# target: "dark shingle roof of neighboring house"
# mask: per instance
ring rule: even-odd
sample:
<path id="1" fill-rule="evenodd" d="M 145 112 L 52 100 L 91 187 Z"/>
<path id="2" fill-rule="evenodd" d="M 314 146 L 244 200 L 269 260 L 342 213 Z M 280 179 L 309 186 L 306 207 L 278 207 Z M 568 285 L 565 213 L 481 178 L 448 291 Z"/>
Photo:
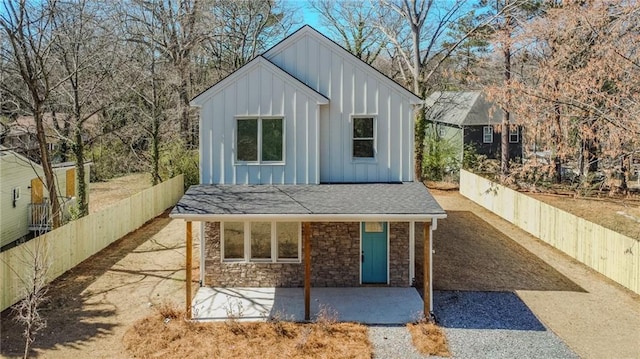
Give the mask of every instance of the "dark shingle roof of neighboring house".
<path id="1" fill-rule="evenodd" d="M 435 122 L 445 123 L 461 127 L 464 126 L 500 124 L 503 118 L 503 111 L 495 104 L 487 100 L 485 95 L 481 91 L 458 92 L 438 92 L 433 93 L 425 100 L 425 104 L 428 110 L 428 120 Z"/>
<path id="2" fill-rule="evenodd" d="M 328 217 L 336 215 L 375 216 L 386 217 L 390 215 L 443 218 L 447 215 L 421 182 L 405 182 L 399 183 L 323 184 L 317 185 L 197 185 L 190 187 L 171 213 L 171 217 L 190 219 L 220 217 L 231 215 L 286 215 L 296 217 L 313 219 L 314 216 L 324 216 Z"/>

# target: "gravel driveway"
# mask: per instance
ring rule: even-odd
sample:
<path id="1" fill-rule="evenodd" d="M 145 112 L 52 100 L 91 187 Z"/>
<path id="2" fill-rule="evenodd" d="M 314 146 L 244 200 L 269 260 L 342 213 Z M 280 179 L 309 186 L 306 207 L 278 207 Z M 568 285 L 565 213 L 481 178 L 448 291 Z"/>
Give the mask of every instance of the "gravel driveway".
<path id="1" fill-rule="evenodd" d="M 453 357 L 458 358 L 579 358 L 565 344 L 562 340 L 544 326 L 521 300 L 516 294 L 510 292 L 442 291 L 435 291 L 434 296 L 434 311 L 447 336 Z"/>
<path id="2" fill-rule="evenodd" d="M 565 344 L 562 340 L 544 326 L 521 300 L 517 295 L 511 292 L 447 291 L 434 291 L 434 310 L 440 325 L 444 329 L 453 358 L 579 358 Z M 374 348 L 374 358 L 397 358 L 418 359 L 427 357 L 417 352 L 411 342 L 411 336 L 405 326 L 369 326 L 369 336 Z"/>

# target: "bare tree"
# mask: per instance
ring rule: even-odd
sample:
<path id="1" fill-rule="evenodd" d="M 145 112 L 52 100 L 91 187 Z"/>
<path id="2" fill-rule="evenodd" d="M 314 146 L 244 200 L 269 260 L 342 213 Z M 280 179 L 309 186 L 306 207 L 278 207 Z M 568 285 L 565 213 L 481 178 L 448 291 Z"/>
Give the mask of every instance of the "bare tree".
<path id="1" fill-rule="evenodd" d="M 54 64 L 51 58 L 51 46 L 56 35 L 52 30 L 52 18 L 56 5 L 55 0 L 36 2 L 3 0 L 1 6 L 6 10 L 0 14 L 0 28 L 9 46 L 3 47 L 0 53 L 5 64 L 4 70 L 7 76 L 20 80 L 11 82 L 3 81 L 0 86 L 5 94 L 9 94 L 17 106 L 15 112 L 26 112 L 34 117 L 41 164 L 43 169 L 51 206 L 53 226 L 57 229 L 61 224 L 61 216 L 60 205 L 45 132 L 44 121 L 44 113 L 52 91 L 61 84 L 53 79 Z"/>
<path id="2" fill-rule="evenodd" d="M 191 118 L 189 102 L 192 94 L 191 74 L 192 70 L 192 56 L 194 52 L 210 34 L 214 22 L 209 23 L 208 11 L 204 8 L 210 5 L 205 1 L 193 0 L 132 0 L 125 9 L 130 29 L 137 30 L 129 35 L 129 40 L 138 42 L 155 49 L 165 58 L 172 67 L 176 78 L 175 90 L 178 96 L 180 132 L 186 145 L 193 146 L 197 144 L 197 128 Z"/>
<path id="3" fill-rule="evenodd" d="M 376 7 L 379 13 L 377 26 L 386 36 L 395 49 L 400 59 L 401 74 L 407 84 L 411 86 L 415 93 L 424 97 L 433 88 L 432 79 L 442 65 L 465 39 L 479 29 L 488 24 L 505 10 L 476 24 L 454 42 L 446 42 L 447 29 L 458 21 L 470 11 L 466 0 L 458 0 L 451 2 L 442 2 L 434 0 L 378 0 Z M 424 108 L 416 115 L 414 144 L 415 148 L 415 176 L 417 180 L 422 180 L 423 174 L 424 146 L 426 131 Z"/>
<path id="4" fill-rule="evenodd" d="M 386 46 L 388 41 L 384 35 L 375 27 L 377 16 L 376 10 L 371 3 L 350 0 L 350 1 L 337 2 L 332 0 L 315 0 L 311 2 L 311 6 L 318 11 L 321 17 L 321 23 L 329 29 L 331 35 L 337 38 L 346 49 L 357 57 L 371 65 L 378 57 L 381 52 Z"/>
<path id="5" fill-rule="evenodd" d="M 40 239 L 32 242 L 27 245 L 23 246 L 23 257 L 20 264 L 21 268 L 10 268 L 16 273 L 26 273 L 17 277 L 20 278 L 22 289 L 21 295 L 22 299 L 12 307 L 15 314 L 15 320 L 24 326 L 23 337 L 25 341 L 23 356 L 25 359 L 29 357 L 32 343 L 35 341 L 35 337 L 38 332 L 46 327 L 46 321 L 41 314 L 41 305 L 47 300 L 48 288 L 48 272 L 51 265 L 46 239 Z"/>
<path id="6" fill-rule="evenodd" d="M 504 0 L 484 1 L 492 4 L 491 9 L 487 15 L 493 18 L 490 24 L 493 34 L 493 41 L 495 48 L 502 60 L 502 80 L 497 83 L 494 88 L 489 90 L 489 94 L 492 99 L 499 103 L 504 115 L 500 126 L 501 140 L 501 153 L 500 170 L 503 180 L 509 174 L 509 135 L 513 120 L 511 111 L 512 105 L 512 93 L 511 86 L 513 75 L 513 55 L 521 49 L 516 46 L 517 42 L 515 38 L 521 32 L 523 27 L 542 11 L 543 6 L 539 1 L 525 0 Z"/>
<path id="7" fill-rule="evenodd" d="M 128 62 L 121 48 L 122 42 L 114 28 L 107 4 L 95 1 L 80 0 L 74 2 L 60 3 L 52 19 L 56 37 L 52 47 L 52 53 L 58 65 L 56 73 L 61 77 L 62 85 L 55 90 L 55 107 L 63 113 L 63 128 L 58 133 L 64 142 L 70 144 L 75 159 L 78 184 L 78 207 L 80 216 L 88 215 L 89 211 L 84 169 L 85 157 L 85 145 L 98 135 L 99 121 L 96 120 L 104 109 L 116 102 L 136 80 L 137 74 L 127 70 Z M 87 132 L 87 123 L 93 118 L 92 130 Z"/>
<path id="8" fill-rule="evenodd" d="M 264 0 L 266 1 L 251 0 L 243 1 L 218 2 L 211 8 L 213 21 L 220 21 L 224 23 L 214 27 L 210 35 L 206 40 L 200 54 L 207 59 L 207 64 L 216 71 L 215 77 L 219 78 L 228 74 L 244 65 L 288 33 L 295 22 L 293 19 L 294 13 L 284 1 Z M 226 21 L 231 18 L 234 21 Z"/>

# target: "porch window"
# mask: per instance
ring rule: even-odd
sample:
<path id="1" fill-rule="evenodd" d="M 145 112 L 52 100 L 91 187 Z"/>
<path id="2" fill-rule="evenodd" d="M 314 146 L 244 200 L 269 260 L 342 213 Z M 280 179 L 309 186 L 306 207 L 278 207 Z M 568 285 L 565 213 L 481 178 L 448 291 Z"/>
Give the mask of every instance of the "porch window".
<path id="1" fill-rule="evenodd" d="M 352 155 L 354 159 L 371 159 L 375 158 L 375 117 L 352 117 L 353 128 L 352 133 L 353 142 Z"/>
<path id="2" fill-rule="evenodd" d="M 519 128 L 516 126 L 512 126 L 511 128 L 510 126 L 509 137 L 509 143 L 518 143 L 519 141 Z"/>
<path id="3" fill-rule="evenodd" d="M 284 122 L 282 118 L 237 118 L 236 135 L 236 160 L 239 162 L 257 162 L 261 163 L 280 162 L 284 161 L 283 151 L 284 145 Z"/>
<path id="4" fill-rule="evenodd" d="M 260 262 L 298 262 L 300 258 L 301 238 L 300 223 L 296 222 L 225 222 L 221 224 L 222 232 L 221 244 L 223 261 L 230 262 L 247 262 L 251 261 Z"/>
<path id="5" fill-rule="evenodd" d="M 250 224 L 251 228 L 251 259 L 256 260 L 271 259 L 271 222 L 253 222 Z"/>
<path id="6" fill-rule="evenodd" d="M 493 130 L 492 126 L 484 126 L 483 129 L 483 143 L 493 143 Z"/>
<path id="7" fill-rule="evenodd" d="M 300 240 L 299 239 L 299 224 L 295 222 L 277 222 L 276 225 L 277 257 L 281 260 L 297 260 L 299 257 Z"/>
<path id="8" fill-rule="evenodd" d="M 223 258 L 227 260 L 240 260 L 244 259 L 244 222 L 225 222 L 223 226 L 223 243 L 221 247 L 223 248 Z"/>

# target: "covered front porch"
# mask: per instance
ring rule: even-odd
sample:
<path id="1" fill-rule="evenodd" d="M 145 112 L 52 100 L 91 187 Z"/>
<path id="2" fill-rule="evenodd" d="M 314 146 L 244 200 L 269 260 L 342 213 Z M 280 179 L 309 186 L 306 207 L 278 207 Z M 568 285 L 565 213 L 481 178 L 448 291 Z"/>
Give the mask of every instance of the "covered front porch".
<path id="1" fill-rule="evenodd" d="M 206 185 L 192 186 L 172 212 L 171 217 L 185 219 L 187 248 L 186 267 L 191 268 L 192 254 L 192 222 L 201 222 L 202 238 L 208 243 L 200 248 L 200 288 L 196 301 L 192 306 L 191 270 L 187 270 L 186 307 L 189 317 L 211 319 L 234 316 L 250 307 L 261 308 L 242 316 L 256 320 L 278 312 L 278 305 L 286 303 L 284 315 L 293 315 L 293 320 L 312 320 L 323 300 L 339 313 L 340 319 L 383 324 L 384 320 L 357 317 L 358 311 L 371 311 L 378 316 L 395 307 L 401 307 L 407 303 L 377 302 L 367 308 L 366 292 L 372 299 L 381 300 L 392 291 L 408 290 L 420 306 L 411 305 L 399 309 L 404 313 L 389 320 L 394 323 L 412 321 L 420 312 L 429 317 L 432 307 L 432 282 L 431 277 L 432 237 L 439 218 L 445 218 L 446 214 L 420 182 L 399 183 L 332 184 L 322 185 Z M 298 224 L 298 255 L 287 261 L 280 261 L 276 233 L 278 221 Z M 267 225 L 271 246 L 264 257 L 252 257 L 253 226 L 256 221 Z M 239 232 L 241 250 L 233 257 L 225 257 L 224 236 L 232 236 Z M 376 240 L 382 249 L 370 256 L 365 247 L 365 235 L 380 233 Z M 380 268 L 380 275 L 372 280 L 365 279 L 365 264 L 369 265 L 375 257 L 375 268 Z M 224 223 L 241 223 L 239 227 L 223 234 Z M 232 288 L 251 288 L 244 292 L 231 292 Z M 421 288 L 422 300 L 412 285 Z M 208 292 L 207 286 L 218 288 L 217 292 Z M 376 283 L 376 287 L 365 287 L 369 283 Z M 240 307 L 234 309 L 234 297 Z M 388 299 L 401 297 L 392 295 Z"/>
<path id="2" fill-rule="evenodd" d="M 356 322 L 366 324 L 399 325 L 414 321 L 422 315 L 423 301 L 415 288 L 411 287 L 326 287 L 312 289 L 310 297 L 310 316 L 312 320 L 317 318 L 321 310 L 325 310 L 325 315 L 333 315 L 337 321 Z M 250 288 L 222 288 L 200 287 L 192 302 L 193 319 L 216 321 L 231 318 L 239 320 L 256 321 L 276 318 L 280 320 L 305 321 L 304 298 L 304 288 L 279 288 L 272 287 Z"/>

